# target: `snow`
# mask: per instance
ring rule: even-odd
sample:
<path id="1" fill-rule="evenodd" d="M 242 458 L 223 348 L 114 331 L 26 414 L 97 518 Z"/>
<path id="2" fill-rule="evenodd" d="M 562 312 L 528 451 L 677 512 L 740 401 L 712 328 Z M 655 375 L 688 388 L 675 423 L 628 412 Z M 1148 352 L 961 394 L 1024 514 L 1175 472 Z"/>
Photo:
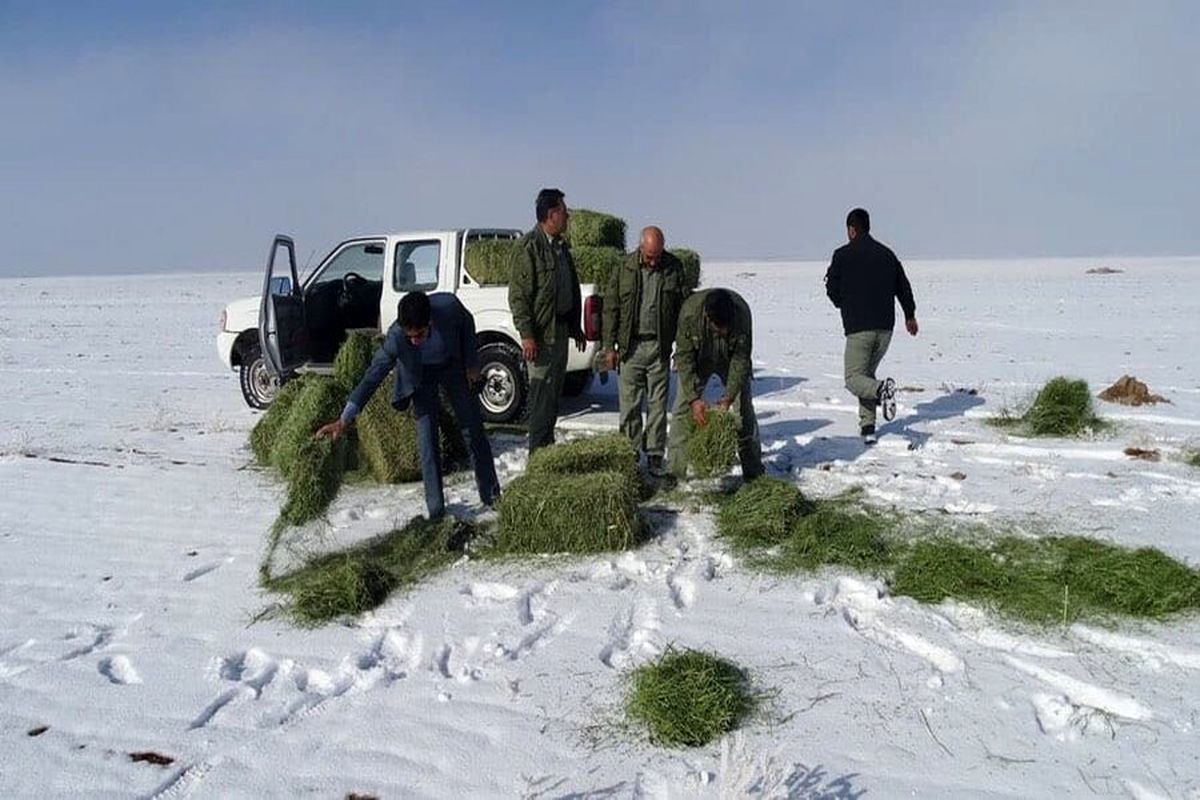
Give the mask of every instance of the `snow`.
<path id="1" fill-rule="evenodd" d="M 245 436 L 256 418 L 215 356 L 216 322 L 225 302 L 257 291 L 258 274 L 0 280 L 0 788 L 2 797 L 339 797 L 355 792 L 386 797 L 894 797 L 1200 797 L 1200 619 L 1030 630 L 962 604 L 923 606 L 862 575 L 836 570 L 791 579 L 757 574 L 740 565 L 714 536 L 711 516 L 690 511 L 656 513 L 663 535 L 637 552 L 585 559 L 483 564 L 466 561 L 351 624 L 306 631 L 252 618 L 269 601 L 256 588 L 257 568 L 281 495 L 276 481 L 251 467 Z M 899 417 L 868 452 L 855 435 L 856 404 L 841 387 L 841 329 L 821 287 L 822 263 L 743 263 L 706 266 L 706 283 L 737 288 L 756 312 L 757 407 L 769 469 L 821 497 L 862 485 L 871 501 L 1023 527 L 1049 522 L 1058 529 L 1158 548 L 1199 563 L 1200 473 L 1177 460 L 1182 448 L 1200 443 L 1200 259 L 1114 259 L 1120 275 L 1085 275 L 1097 260 L 909 263 L 923 332 L 914 340 L 898 330 L 884 367 L 902 387 Z M 712 649 L 745 665 L 768 696 L 764 714 L 736 736 L 695 751 L 660 751 L 622 726 L 622 675 L 672 644 Z M 1130 373 L 1173 402 L 1141 409 L 1101 407 L 1122 425 L 1109 437 L 1080 441 L 1021 441 L 986 427 L 981 421 L 1059 372 L 1084 377 L 1096 391 Z M 389 529 L 422 510 L 419 486 L 346 488 L 331 513 L 323 544 L 331 548 Z M 613 382 L 568 405 L 564 430 L 591 431 L 616 427 Z M 522 442 L 495 437 L 502 481 L 523 469 Z M 447 486 L 452 509 L 473 514 L 477 503 L 468 477 Z M 1162 450 L 1163 461 L 1151 465 L 1122 455 L 1129 444 Z M 129 752 L 168 755 L 171 764 L 134 763 Z"/>

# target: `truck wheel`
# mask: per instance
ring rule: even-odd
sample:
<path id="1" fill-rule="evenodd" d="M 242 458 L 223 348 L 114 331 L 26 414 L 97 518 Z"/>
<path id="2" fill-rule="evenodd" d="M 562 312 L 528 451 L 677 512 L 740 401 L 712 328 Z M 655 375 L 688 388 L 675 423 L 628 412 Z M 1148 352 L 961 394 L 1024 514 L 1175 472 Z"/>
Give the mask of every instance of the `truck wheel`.
<path id="1" fill-rule="evenodd" d="M 271 373 L 261 352 L 259 344 L 255 343 L 246 347 L 242 354 L 240 368 L 240 385 L 245 401 L 251 408 L 266 409 L 274 399 L 279 389 L 278 379 Z"/>
<path id="2" fill-rule="evenodd" d="M 567 397 L 576 397 L 582 395 L 591 385 L 593 378 L 593 374 L 591 370 L 581 370 L 579 371 L 569 372 L 564 378 L 562 394 Z"/>
<path id="3" fill-rule="evenodd" d="M 517 421 L 525 414 L 528 389 L 526 373 L 522 361 L 520 350 L 510 343 L 493 342 L 479 348 L 480 367 L 483 383 L 480 399 L 484 420 L 493 423 L 512 423 Z"/>

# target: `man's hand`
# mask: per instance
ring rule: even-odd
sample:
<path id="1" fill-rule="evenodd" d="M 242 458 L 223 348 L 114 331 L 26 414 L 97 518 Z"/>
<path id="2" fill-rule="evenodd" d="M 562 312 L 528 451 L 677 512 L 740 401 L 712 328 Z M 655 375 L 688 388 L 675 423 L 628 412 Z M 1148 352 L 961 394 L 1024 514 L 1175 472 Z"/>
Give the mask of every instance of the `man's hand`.
<path id="1" fill-rule="evenodd" d="M 605 371 L 613 371 L 617 369 L 620 359 L 619 354 L 614 350 L 608 350 L 606 354 L 604 365 L 605 367 Z"/>
<path id="2" fill-rule="evenodd" d="M 466 370 L 466 381 L 469 388 L 475 390 L 482 382 L 482 374 L 479 367 L 468 367 Z"/>
<path id="3" fill-rule="evenodd" d="M 529 362 L 536 360 L 538 353 L 538 346 L 536 340 L 531 337 L 526 338 L 522 338 L 521 342 L 522 354 L 524 359 Z"/>
<path id="4" fill-rule="evenodd" d="M 586 349 L 587 343 L 586 334 L 581 330 L 576 330 L 572 335 L 572 339 L 574 340 L 577 350 L 582 352 Z"/>
<path id="5" fill-rule="evenodd" d="M 338 419 L 323 426 L 316 431 L 315 438 L 330 438 L 336 442 L 344 433 L 346 426 L 342 420 Z"/>
<path id="6" fill-rule="evenodd" d="M 707 422 L 707 406 L 703 400 L 699 399 L 690 402 L 691 416 L 693 421 L 697 427 L 704 427 Z"/>
<path id="7" fill-rule="evenodd" d="M 715 407 L 723 411 L 729 411 L 732 404 L 732 399 L 726 397 L 722 397 L 715 405 Z"/>
<path id="8" fill-rule="evenodd" d="M 919 326 L 916 317 L 910 317 L 905 319 L 905 325 L 906 329 L 911 336 L 916 337 L 919 331 Z"/>

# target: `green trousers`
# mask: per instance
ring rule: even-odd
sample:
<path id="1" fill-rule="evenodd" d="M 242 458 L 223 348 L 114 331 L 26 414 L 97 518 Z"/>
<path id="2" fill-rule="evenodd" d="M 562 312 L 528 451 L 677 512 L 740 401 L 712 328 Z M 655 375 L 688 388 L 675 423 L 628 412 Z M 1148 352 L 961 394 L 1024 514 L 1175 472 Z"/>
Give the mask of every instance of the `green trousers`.
<path id="1" fill-rule="evenodd" d="M 860 401 L 859 416 L 860 426 L 875 425 L 880 381 L 876 376 L 876 370 L 888 350 L 892 336 L 892 330 L 875 330 L 852 333 L 846 336 L 844 363 L 845 387 Z"/>
<path id="2" fill-rule="evenodd" d="M 638 342 L 634 349 L 622 358 L 619 375 L 619 399 L 620 429 L 630 440 L 635 448 L 643 450 L 649 455 L 661 456 L 666 452 L 667 438 L 667 409 L 669 378 L 668 365 L 656 340 Z M 643 401 L 647 407 L 644 425 L 642 411 Z"/>
<path id="3" fill-rule="evenodd" d="M 759 430 L 753 405 L 749 381 L 745 388 L 733 401 L 730 411 L 740 418 L 738 454 L 743 476 L 747 481 L 760 476 L 764 473 Z M 690 418 L 691 412 L 686 392 L 677 391 L 670 426 L 670 442 L 668 450 L 668 466 L 672 474 L 682 480 L 686 477 L 688 463 L 685 446 L 687 433 L 691 428 Z M 710 373 L 697 375 L 702 387 L 708 384 Z M 723 384 L 727 376 L 717 373 Z"/>
<path id="4" fill-rule="evenodd" d="M 556 328 L 554 342 L 550 344 L 539 343 L 537 359 L 527 364 L 529 389 L 528 410 L 529 452 L 554 443 L 554 433 L 566 370 L 570 339 L 568 327 L 559 323 Z"/>

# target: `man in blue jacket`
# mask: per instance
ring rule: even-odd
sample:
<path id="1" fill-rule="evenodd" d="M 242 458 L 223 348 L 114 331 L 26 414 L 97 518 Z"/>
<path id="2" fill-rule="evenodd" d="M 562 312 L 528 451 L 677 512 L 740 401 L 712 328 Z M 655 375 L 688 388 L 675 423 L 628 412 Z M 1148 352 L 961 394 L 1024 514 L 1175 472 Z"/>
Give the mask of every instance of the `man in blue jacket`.
<path id="1" fill-rule="evenodd" d="M 492 507 L 500 494 L 491 445 L 483 429 L 481 411 L 476 393 L 471 389 L 480 382 L 474 318 L 453 294 L 411 291 L 399 302 L 398 319 L 390 328 L 363 377 L 350 395 L 340 418 L 321 427 L 316 436 L 339 438 L 394 367 L 396 375 L 392 405 L 401 412 L 413 406 L 419 455 L 429 519 L 443 517 L 445 509 L 437 418 L 440 388 L 445 390 L 468 445 L 480 500 Z"/>

